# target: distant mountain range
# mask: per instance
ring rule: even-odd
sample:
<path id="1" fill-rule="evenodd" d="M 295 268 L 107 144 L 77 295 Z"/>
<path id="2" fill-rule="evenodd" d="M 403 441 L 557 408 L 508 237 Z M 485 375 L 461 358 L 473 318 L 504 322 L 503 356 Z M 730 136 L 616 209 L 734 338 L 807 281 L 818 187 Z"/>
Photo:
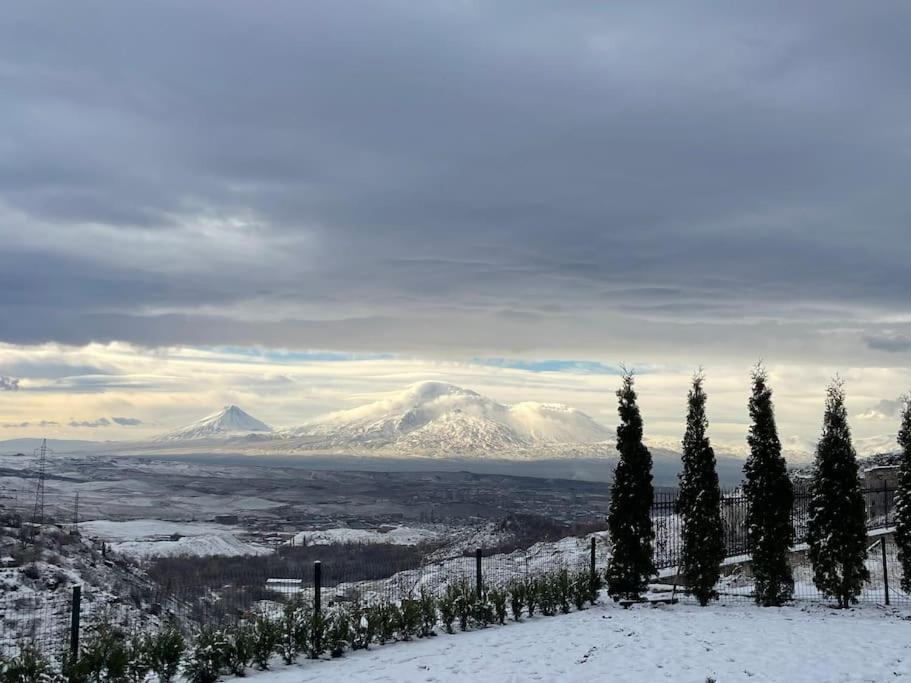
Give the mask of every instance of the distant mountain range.
<path id="1" fill-rule="evenodd" d="M 232 453 L 263 456 L 316 455 L 375 457 L 406 459 L 414 457 L 477 460 L 521 460 L 525 461 L 617 458 L 613 432 L 579 410 L 563 404 L 528 402 L 505 405 L 474 391 L 443 382 L 429 381 L 416 383 L 389 397 L 351 409 L 331 413 L 293 428 L 276 430 L 233 404 L 194 423 L 170 431 L 147 442 L 108 442 L 68 441 L 48 442 L 57 451 L 112 453 Z M 655 460 L 679 463 L 679 442 L 647 441 Z M 792 464 L 809 461 L 814 445 L 784 440 L 785 455 Z M 858 453 L 865 454 L 896 451 L 894 440 L 878 438 L 857 440 Z M 39 440 L 19 439 L 0 443 L 2 450 L 29 452 Z M 719 457 L 742 458 L 747 451 L 715 446 Z"/>

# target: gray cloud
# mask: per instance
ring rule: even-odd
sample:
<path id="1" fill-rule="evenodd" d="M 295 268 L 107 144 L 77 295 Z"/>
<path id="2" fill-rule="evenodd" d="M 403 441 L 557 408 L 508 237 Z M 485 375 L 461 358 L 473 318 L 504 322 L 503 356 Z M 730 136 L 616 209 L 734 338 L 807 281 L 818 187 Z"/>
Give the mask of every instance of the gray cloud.
<path id="1" fill-rule="evenodd" d="M 143 344 L 227 343 L 489 355 L 548 345 L 579 354 L 618 345 L 645 350 L 689 344 L 703 351 L 724 339 L 752 358 L 767 347 L 790 354 L 780 332 L 794 333 L 794 355 L 850 327 L 853 337 L 838 353 L 857 358 L 859 330 L 906 308 L 908 298 L 906 225 L 908 73 L 911 55 L 902 29 L 911 17 L 908 4 L 763 3 L 750 8 L 702 2 L 623 5 L 533 2 L 360 4 L 356 12 L 337 3 L 278 3 L 267 13 L 242 2 L 80 7 L 79 32 L 70 13 L 31 2 L 14 7 L 0 28 L 0 233 L 7 257 L 0 281 L 3 339 L 17 343 L 128 340 Z M 903 328 L 891 342 L 868 336 L 864 351 L 902 350 Z"/>
<path id="2" fill-rule="evenodd" d="M 899 416 L 904 405 L 904 399 L 901 398 L 897 399 L 885 399 L 881 400 L 870 409 L 857 415 L 858 418 L 864 420 L 883 420 L 896 418 Z"/>
<path id="3" fill-rule="evenodd" d="M 891 353 L 901 353 L 911 351 L 911 336 L 892 332 L 887 333 L 867 335 L 863 339 L 869 348 L 879 351 L 883 351 Z"/>
<path id="4" fill-rule="evenodd" d="M 0 391 L 15 391 L 19 390 L 20 379 L 16 378 L 5 376 L 0 375 Z"/>
<path id="5" fill-rule="evenodd" d="M 136 426 L 142 424 L 142 420 L 136 418 L 124 417 L 112 417 L 111 420 L 115 423 L 121 426 Z"/>
<path id="6" fill-rule="evenodd" d="M 44 420 L 35 422 L 31 421 L 25 421 L 17 423 L 4 423 L 0 424 L 4 428 L 18 428 L 41 427 L 49 427 L 58 426 L 59 422 Z"/>
<path id="7" fill-rule="evenodd" d="M 67 424 L 71 427 L 84 427 L 93 428 L 109 426 L 112 422 L 104 416 L 97 419 L 89 421 L 82 421 L 72 420 Z"/>

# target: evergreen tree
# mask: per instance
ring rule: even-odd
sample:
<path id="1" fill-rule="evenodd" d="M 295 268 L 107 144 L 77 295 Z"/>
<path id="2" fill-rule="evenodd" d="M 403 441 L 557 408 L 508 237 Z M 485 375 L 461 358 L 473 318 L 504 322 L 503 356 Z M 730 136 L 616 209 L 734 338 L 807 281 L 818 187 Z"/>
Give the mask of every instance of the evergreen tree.
<path id="1" fill-rule="evenodd" d="M 615 470 L 608 519 L 608 525 L 612 548 L 612 554 L 606 574 L 608 592 L 616 600 L 621 598 L 636 599 L 645 591 L 649 578 L 655 574 L 652 552 L 653 532 L 650 514 L 653 499 L 651 454 L 642 442 L 643 422 L 636 401 L 637 397 L 633 387 L 633 373 L 625 372 L 621 387 L 618 391 L 620 424 L 617 429 L 617 448 L 620 453 L 620 460 Z"/>
<path id="2" fill-rule="evenodd" d="M 699 373 L 694 376 L 688 396 L 687 426 L 683 441 L 682 470 L 679 476 L 678 508 L 682 521 L 682 548 L 680 570 L 691 592 L 703 606 L 718 595 L 714 588 L 720 576 L 721 563 L 724 557 L 724 536 L 720 510 L 721 496 L 714 452 L 706 432 L 708 425 L 705 409 L 706 395 L 703 387 L 704 377 Z"/>
<path id="3" fill-rule="evenodd" d="M 911 396 L 905 396 L 902 414 L 901 426 L 898 436 L 898 442 L 902 449 L 899 473 L 899 482 L 895 500 L 895 540 L 898 547 L 898 557 L 903 569 L 901 584 L 902 589 L 907 592 L 911 592 Z"/>
<path id="4" fill-rule="evenodd" d="M 822 435 L 818 444 L 810 490 L 808 529 L 809 556 L 813 567 L 814 583 L 824 595 L 836 598 L 840 607 L 844 608 L 855 602 L 869 573 L 864 564 L 866 556 L 866 515 L 864 499 L 858 475 L 858 466 L 848 424 L 843 383 L 837 379 L 828 387 Z"/>
<path id="5" fill-rule="evenodd" d="M 744 466 L 744 491 L 748 508 L 746 521 L 752 557 L 752 567 L 755 580 L 755 599 L 757 604 L 764 606 L 780 606 L 792 597 L 794 581 L 788 555 L 795 536 L 791 515 L 794 499 L 793 486 L 788 474 L 777 431 L 772 400 L 772 393 L 764 367 L 757 366 L 752 375 L 752 393 L 749 403 L 751 423 L 748 438 L 750 453 Z"/>

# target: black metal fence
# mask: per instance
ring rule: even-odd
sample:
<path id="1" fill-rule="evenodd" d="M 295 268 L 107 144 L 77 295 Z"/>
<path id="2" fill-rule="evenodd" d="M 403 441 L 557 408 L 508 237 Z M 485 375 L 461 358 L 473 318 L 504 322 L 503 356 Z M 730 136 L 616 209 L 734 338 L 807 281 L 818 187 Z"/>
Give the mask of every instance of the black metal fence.
<path id="1" fill-rule="evenodd" d="M 140 569 L 131 567 L 131 579 L 116 590 L 104 585 L 83 585 L 78 600 L 72 588 L 25 590 L 8 581 L 0 593 L 0 655 L 14 655 L 23 644 L 34 644 L 46 653 L 62 653 L 78 643 L 80 632 L 101 621 L 113 622 L 128 631 L 148 630 L 174 623 L 189 633 L 203 625 L 227 625 L 256 614 L 279 614 L 287 602 L 299 600 L 315 609 L 353 602 L 366 605 L 414 599 L 426 592 L 440 598 L 449 586 L 464 585 L 480 592 L 505 589 L 513 583 L 553 575 L 564 570 L 578 577 L 586 572 L 602 575 L 611 554 L 606 531 L 552 542 L 541 542 L 515 552 L 485 552 L 482 547 L 474 554 L 445 556 L 436 551 L 349 546 L 342 548 L 285 548 L 270 556 L 255 558 L 171 558 Z M 871 577 L 860 596 L 861 603 L 911 605 L 911 597 L 899 589 L 902 573 L 892 536 L 894 490 L 885 488 L 865 490 L 870 538 L 867 564 Z M 747 501 L 740 491 L 725 491 L 722 502 L 727 560 L 718 588 L 722 602 L 753 601 L 746 527 Z M 655 533 L 655 562 L 661 583 L 675 583 L 681 548 L 682 527 L 675 491 L 657 492 L 652 510 Z M 796 600 L 826 600 L 813 585 L 805 544 L 809 492 L 798 486 L 792 516 L 798 539 L 792 556 Z M 15 572 L 19 568 L 0 569 L 0 579 Z M 678 596 L 686 601 L 685 589 Z"/>

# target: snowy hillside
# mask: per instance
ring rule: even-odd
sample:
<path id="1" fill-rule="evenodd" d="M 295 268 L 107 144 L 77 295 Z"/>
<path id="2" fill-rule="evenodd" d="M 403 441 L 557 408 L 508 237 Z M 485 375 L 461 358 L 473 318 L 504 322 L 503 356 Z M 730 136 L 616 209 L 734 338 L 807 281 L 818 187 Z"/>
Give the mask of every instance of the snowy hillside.
<path id="1" fill-rule="evenodd" d="M 405 455 L 421 454 L 438 455 L 499 455 L 571 444 L 597 444 L 611 438 L 611 432 L 584 413 L 565 405 L 528 402 L 509 405 L 499 403 L 476 392 L 443 382 L 426 381 L 418 383 L 391 397 L 349 410 L 336 412 L 284 433 L 291 445 L 316 449 L 355 450 L 370 449 Z"/>
<path id="2" fill-rule="evenodd" d="M 182 441 L 243 436 L 253 433 L 268 433 L 272 431 L 271 427 L 253 417 L 235 405 L 225 407 L 220 411 L 191 424 L 180 428 L 158 437 L 155 441 Z"/>

